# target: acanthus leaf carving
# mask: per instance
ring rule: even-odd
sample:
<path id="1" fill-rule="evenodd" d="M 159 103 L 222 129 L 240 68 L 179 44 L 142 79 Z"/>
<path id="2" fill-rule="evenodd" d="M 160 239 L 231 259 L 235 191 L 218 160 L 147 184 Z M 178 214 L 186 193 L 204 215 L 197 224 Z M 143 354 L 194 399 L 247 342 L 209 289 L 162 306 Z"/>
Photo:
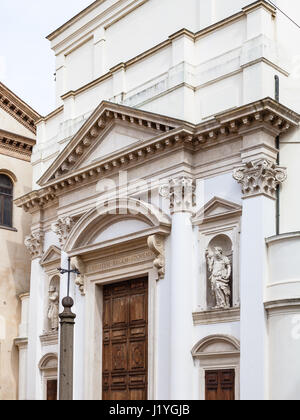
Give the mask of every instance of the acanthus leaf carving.
<path id="1" fill-rule="evenodd" d="M 276 192 L 277 186 L 282 184 L 287 178 L 287 173 L 286 168 L 280 167 L 277 164 L 266 159 L 260 159 L 258 160 L 248 162 L 242 166 L 234 170 L 233 177 L 242 187 L 242 191 L 245 198 L 258 195 L 265 195 L 271 198 L 276 198 Z"/>
<path id="2" fill-rule="evenodd" d="M 24 244 L 30 253 L 32 258 L 33 259 L 41 257 L 43 253 L 43 242 L 44 236 L 43 232 L 39 231 L 40 232 L 35 232 L 25 238 Z"/>
<path id="3" fill-rule="evenodd" d="M 67 216 L 65 217 L 59 217 L 56 222 L 53 223 L 51 227 L 52 231 L 57 234 L 61 247 L 63 247 L 64 246 L 73 227 L 75 223 L 72 217 Z"/>
<path id="4" fill-rule="evenodd" d="M 153 263 L 154 267 L 156 268 L 158 272 L 159 278 L 160 279 L 164 278 L 165 274 L 165 239 L 160 235 L 153 235 L 148 237 L 148 246 L 150 250 L 154 253 L 156 258 L 155 259 Z"/>
<path id="5" fill-rule="evenodd" d="M 160 195 L 164 198 L 170 198 L 170 209 L 172 213 L 187 212 L 193 212 L 193 209 L 196 205 L 196 186 L 195 181 L 191 178 L 183 176 L 177 178 L 171 179 L 168 184 L 161 186 L 160 191 Z"/>

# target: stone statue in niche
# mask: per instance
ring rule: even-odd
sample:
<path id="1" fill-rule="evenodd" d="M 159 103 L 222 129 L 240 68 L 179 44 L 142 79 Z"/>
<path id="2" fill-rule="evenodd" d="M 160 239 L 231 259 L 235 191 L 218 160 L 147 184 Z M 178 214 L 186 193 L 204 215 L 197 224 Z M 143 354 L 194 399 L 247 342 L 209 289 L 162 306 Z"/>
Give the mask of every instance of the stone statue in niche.
<path id="1" fill-rule="evenodd" d="M 51 331 L 54 332 L 58 330 L 59 324 L 59 295 L 55 287 L 54 286 L 50 286 L 49 291 L 49 301 L 48 314 L 48 318 L 50 322 Z"/>
<path id="2" fill-rule="evenodd" d="M 232 269 L 230 259 L 223 254 L 223 249 L 220 247 L 215 247 L 213 251 L 206 249 L 206 257 L 208 265 L 208 270 L 210 274 L 210 279 L 212 294 L 215 299 L 216 303 L 215 309 L 229 309 L 231 306 L 231 293 L 230 280 Z"/>

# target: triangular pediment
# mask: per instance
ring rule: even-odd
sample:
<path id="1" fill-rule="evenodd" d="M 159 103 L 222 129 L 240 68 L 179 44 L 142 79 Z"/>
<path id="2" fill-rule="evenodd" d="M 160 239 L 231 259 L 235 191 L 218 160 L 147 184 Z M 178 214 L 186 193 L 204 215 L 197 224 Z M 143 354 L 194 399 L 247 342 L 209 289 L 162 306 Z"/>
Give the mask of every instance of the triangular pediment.
<path id="1" fill-rule="evenodd" d="M 200 209 L 194 217 L 194 222 L 196 223 L 199 221 L 205 222 L 236 216 L 240 215 L 242 211 L 242 206 L 238 204 L 219 197 L 214 197 Z"/>
<path id="2" fill-rule="evenodd" d="M 106 159 L 121 151 L 129 150 L 138 144 L 157 137 L 183 125 L 182 121 L 120 105 L 103 101 L 75 135 L 39 181 L 39 184 L 43 186 L 58 179 L 62 179 L 70 174 L 75 173 L 78 169 L 87 168 L 94 165 L 92 164 Z"/>
<path id="3" fill-rule="evenodd" d="M 111 156 L 119 152 L 125 151 L 132 146 L 137 145 L 153 137 L 153 133 L 146 129 L 139 127 L 134 127 L 128 126 L 128 124 L 117 121 L 118 122 L 112 122 L 100 136 L 96 140 L 91 146 L 85 155 L 78 159 L 74 166 L 74 169 L 82 169 Z"/>
<path id="4" fill-rule="evenodd" d="M 48 248 L 48 249 L 44 254 L 42 258 L 40 263 L 42 266 L 46 266 L 47 265 L 55 262 L 59 262 L 61 258 L 61 250 L 57 247 L 53 245 Z"/>

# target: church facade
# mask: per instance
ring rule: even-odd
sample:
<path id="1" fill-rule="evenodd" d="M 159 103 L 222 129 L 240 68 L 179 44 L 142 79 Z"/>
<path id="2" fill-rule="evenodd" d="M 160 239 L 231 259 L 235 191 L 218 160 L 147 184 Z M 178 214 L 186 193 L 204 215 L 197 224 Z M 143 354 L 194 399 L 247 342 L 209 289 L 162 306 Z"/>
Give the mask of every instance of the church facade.
<path id="1" fill-rule="evenodd" d="M 80 274 L 72 275 L 70 292 L 75 302 L 74 359 L 74 400 L 139 400 L 153 399 L 180 400 L 299 399 L 300 301 L 300 275 L 297 260 L 300 245 L 299 220 L 300 201 L 297 195 L 300 111 L 297 62 L 289 39 L 300 40 L 300 33 L 276 8 L 265 1 L 223 0 L 187 1 L 177 0 L 98 0 L 48 36 L 56 58 L 56 87 L 57 109 L 37 122 L 37 142 L 32 154 L 33 176 L 32 191 L 14 202 L 32 217 L 31 232 L 24 242 L 32 258 L 29 303 L 23 310 L 23 322 L 28 323 L 26 342 L 20 354 L 20 399 L 56 399 L 57 391 L 59 348 L 59 314 L 62 310 L 61 301 L 67 293 L 67 274 L 59 274 L 58 267 L 68 268 L 68 258 Z M 300 17 L 300 6 L 293 4 L 288 13 Z"/>

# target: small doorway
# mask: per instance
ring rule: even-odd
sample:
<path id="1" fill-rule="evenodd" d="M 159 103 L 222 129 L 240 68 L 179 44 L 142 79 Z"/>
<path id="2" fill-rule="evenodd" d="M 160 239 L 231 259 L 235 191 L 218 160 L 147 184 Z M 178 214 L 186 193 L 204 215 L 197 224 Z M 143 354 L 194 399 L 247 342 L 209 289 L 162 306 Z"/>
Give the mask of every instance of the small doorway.
<path id="1" fill-rule="evenodd" d="M 235 370 L 215 370 L 213 371 L 206 371 L 205 378 L 205 400 L 210 401 L 231 401 L 235 400 Z"/>
<path id="2" fill-rule="evenodd" d="M 147 400 L 148 377 L 148 278 L 142 278 L 106 286 L 103 289 L 103 385 L 102 396 L 103 400 Z"/>
<path id="3" fill-rule="evenodd" d="M 46 384 L 47 390 L 46 389 L 47 396 L 47 401 L 56 401 L 57 399 L 57 380 L 47 380 L 47 386 Z"/>

